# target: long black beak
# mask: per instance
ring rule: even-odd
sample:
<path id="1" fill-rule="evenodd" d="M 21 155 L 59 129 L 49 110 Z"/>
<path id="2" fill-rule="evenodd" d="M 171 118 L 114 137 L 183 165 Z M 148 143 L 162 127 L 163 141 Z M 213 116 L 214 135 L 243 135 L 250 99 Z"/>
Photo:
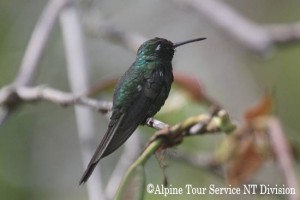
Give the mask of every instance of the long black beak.
<path id="1" fill-rule="evenodd" d="M 172 45 L 174 46 L 172 47 L 177 48 L 179 46 L 180 46 L 190 43 L 199 41 L 207 39 L 205 38 L 197 38 L 195 39 L 189 40 L 181 42 L 178 42 Z"/>

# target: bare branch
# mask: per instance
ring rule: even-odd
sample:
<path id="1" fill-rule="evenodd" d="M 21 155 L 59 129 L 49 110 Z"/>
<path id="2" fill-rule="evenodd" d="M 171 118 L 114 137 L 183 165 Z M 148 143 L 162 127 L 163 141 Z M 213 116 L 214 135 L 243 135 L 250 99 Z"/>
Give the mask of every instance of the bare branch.
<path id="1" fill-rule="evenodd" d="M 38 66 L 42 56 L 52 30 L 54 26 L 60 12 L 69 2 L 69 0 L 49 0 L 48 4 L 44 9 L 40 18 L 36 25 L 24 55 L 20 68 L 19 73 L 16 78 L 13 84 L 14 87 L 25 86 L 31 85 L 33 83 L 37 73 Z M 6 107 L 0 106 L 0 124 L 1 126 L 9 116 L 13 110 L 17 108 L 21 102 L 15 100 L 17 99 L 11 99 L 10 102 L 14 102 L 14 104 L 10 104 L 5 106 Z M 5 94 L 0 94 L 0 96 L 5 96 Z M 0 93 L 3 91 L 2 89 Z"/>
<path id="2" fill-rule="evenodd" d="M 21 87 L 16 90 L 16 95 L 17 93 L 18 97 L 24 101 L 32 102 L 40 101 L 42 100 L 47 101 L 64 106 L 77 105 L 83 105 L 102 112 L 106 112 L 110 111 L 112 107 L 112 103 L 111 102 L 99 101 L 95 100 L 82 96 L 77 96 L 70 93 L 68 93 L 57 90 L 44 86 L 40 86 L 36 87 Z"/>
<path id="3" fill-rule="evenodd" d="M 268 25 L 264 27 L 274 42 L 275 42 L 279 44 L 287 44 L 300 41 L 300 23 L 296 23 L 292 24 L 282 24 Z"/>
<path id="4" fill-rule="evenodd" d="M 250 21 L 222 2 L 217 0 L 203 0 L 199 1 L 195 0 L 175 0 L 195 10 L 211 22 L 213 22 L 216 26 L 232 36 L 232 38 L 237 40 L 243 45 L 250 49 L 260 53 L 267 51 L 272 45 L 271 40 L 266 31 L 260 28 L 261 27 Z"/>
<path id="5" fill-rule="evenodd" d="M 154 141 L 158 140 L 158 139 L 162 138 L 165 140 L 161 146 L 162 149 L 172 147 L 177 145 L 183 141 L 184 137 L 191 136 L 206 134 L 212 134 L 222 132 L 231 133 L 236 127 L 229 118 L 228 114 L 224 109 L 216 108 L 210 115 L 205 114 L 201 114 L 196 116 L 190 117 L 182 122 L 178 124 L 171 127 L 167 126 L 164 128 L 159 130 L 155 134 L 150 140 L 148 146 Z"/>
<path id="6" fill-rule="evenodd" d="M 99 101 L 95 100 L 82 96 L 77 96 L 70 93 L 64 92 L 51 88 L 44 86 L 39 86 L 35 87 L 20 87 L 15 90 L 9 90 L 9 87 L 4 87 L 1 91 L 0 102 L 0 106 L 6 104 L 11 99 L 10 96 L 13 95 L 17 96 L 21 101 L 26 102 L 32 102 L 47 101 L 56 104 L 64 106 L 77 105 L 81 105 L 86 106 L 98 111 L 107 112 L 111 110 L 112 106 L 112 102 Z"/>
<path id="7" fill-rule="evenodd" d="M 65 92 L 58 90 L 45 86 L 38 86 L 34 87 L 20 87 L 16 90 L 10 90 L 9 87 L 4 87 L 1 91 L 0 102 L 0 106 L 7 104 L 11 100 L 10 96 L 14 96 L 24 103 L 37 102 L 44 101 L 53 103 L 58 105 L 65 106 L 70 106 L 79 105 L 84 106 L 90 109 L 104 113 L 110 112 L 112 108 L 112 102 L 108 101 L 101 101 L 89 98 L 85 96 L 75 95 L 71 93 Z M 155 129 L 160 130 L 170 126 L 163 122 L 153 118 L 149 118 L 146 122 L 146 125 Z"/>
<path id="8" fill-rule="evenodd" d="M 169 125 L 165 123 L 160 121 L 153 118 L 149 118 L 146 120 L 146 124 L 150 127 L 152 127 L 158 130 L 159 130 L 169 127 Z"/>
<path id="9" fill-rule="evenodd" d="M 24 56 L 22 62 L 19 73 L 14 83 L 15 87 L 22 86 L 27 86 L 32 84 L 36 75 L 38 66 L 45 49 L 47 43 L 50 35 L 55 24 L 61 11 L 69 2 L 69 0 L 50 0 L 47 5 L 43 11 L 41 16 L 32 34 Z"/>
<path id="10" fill-rule="evenodd" d="M 292 42 L 296 41 L 300 42 L 300 32 L 299 23 L 288 25 L 268 25 L 266 26 L 255 23 L 248 19 L 243 16 L 226 4 L 221 1 L 217 0 L 175 0 L 176 2 L 188 7 L 197 12 L 203 16 L 208 20 L 224 31 L 234 39 L 238 41 L 242 45 L 250 50 L 263 55 L 267 54 L 275 45 L 279 44 Z"/>
<path id="11" fill-rule="evenodd" d="M 279 44 L 289 44 L 293 42 L 300 42 L 300 23 L 289 24 L 260 25 L 248 19 L 226 4 L 218 0 L 203 0 L 199 1 L 195 0 L 173 0 L 180 5 L 185 6 L 197 12 L 209 21 L 232 37 L 232 39 L 237 40 L 242 45 L 248 49 L 259 54 L 266 55 L 273 49 L 273 47 Z M 88 16 L 84 22 L 85 28 L 91 35 L 104 38 L 117 43 L 129 49 L 136 51 L 141 43 L 147 39 L 143 36 L 137 33 L 129 33 L 116 26 L 104 19 L 97 10 L 93 10 L 86 15 Z"/>

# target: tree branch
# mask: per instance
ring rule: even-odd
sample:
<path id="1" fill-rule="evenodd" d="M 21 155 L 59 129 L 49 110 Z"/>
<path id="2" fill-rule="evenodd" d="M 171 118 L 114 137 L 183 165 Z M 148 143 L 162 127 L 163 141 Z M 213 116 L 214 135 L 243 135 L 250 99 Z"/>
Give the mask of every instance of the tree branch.
<path id="1" fill-rule="evenodd" d="M 49 102 L 57 105 L 64 106 L 76 106 L 74 105 L 84 106 L 90 109 L 104 113 L 110 112 L 112 108 L 112 102 L 108 101 L 101 101 L 90 98 L 85 96 L 79 95 L 75 95 L 71 93 L 65 92 L 51 88 L 46 86 L 26 87 L 20 87 L 16 90 L 10 89 L 11 87 L 7 86 L 1 89 L 0 96 L 0 106 L 7 104 L 9 104 L 12 99 L 10 96 L 14 96 L 14 97 L 19 99 L 23 103 L 35 103 L 43 101 Z M 169 127 L 169 125 L 156 119 L 152 118 L 148 118 L 146 122 L 147 126 L 160 130 Z"/>
<path id="2" fill-rule="evenodd" d="M 11 89 L 16 88 L 22 86 L 28 86 L 33 84 L 35 78 L 37 73 L 39 64 L 50 36 L 52 30 L 58 18 L 59 14 L 64 7 L 69 3 L 69 0 L 49 0 L 48 4 L 47 4 L 42 13 L 38 21 L 32 34 L 26 50 L 21 64 L 19 72 L 13 84 L 13 88 L 9 88 Z M 20 102 L 12 96 L 10 102 L 14 102 L 14 104 L 9 104 L 0 107 L 0 124 L 1 126 L 8 117 L 12 111 L 16 109 Z M 0 94 L 0 96 L 5 96 L 5 94 Z"/>
<path id="3" fill-rule="evenodd" d="M 136 184 L 144 179 L 144 165 L 154 153 L 162 149 L 169 148 L 177 145 L 181 143 L 184 137 L 192 135 L 213 134 L 213 133 L 224 132 L 228 133 L 232 131 L 232 130 L 223 127 L 233 127 L 234 125 L 228 119 L 228 115 L 225 111 L 221 109 L 217 109 L 211 114 L 202 114 L 197 116 L 191 117 L 178 124 L 171 127 L 167 127 L 156 132 L 148 144 L 143 152 L 140 156 L 131 166 L 123 177 L 123 178 L 116 195 L 116 199 L 122 199 L 130 193 L 135 192 L 133 186 L 137 187 Z M 204 127 L 200 129 L 198 127 Z M 196 126 L 198 128 L 193 128 Z"/>
<path id="4" fill-rule="evenodd" d="M 243 16 L 226 4 L 221 1 L 217 0 L 174 0 L 174 1 L 191 9 L 199 13 L 200 15 L 205 17 L 209 21 L 216 25 L 216 27 L 221 29 L 233 38 L 233 39 L 238 41 L 241 45 L 254 52 L 264 55 L 270 52 L 274 46 L 285 43 L 298 42 L 300 41 L 300 27 L 299 23 L 288 25 L 260 25 L 250 20 Z"/>
<path id="5" fill-rule="evenodd" d="M 288 44 L 300 41 L 300 23 L 296 23 L 292 24 L 281 24 L 267 25 L 264 27 L 267 32 L 274 43 L 283 44 Z"/>
<path id="6" fill-rule="evenodd" d="M 41 15 L 31 36 L 29 43 L 25 52 L 19 72 L 18 76 L 15 80 L 14 84 L 16 87 L 21 86 L 27 86 L 32 84 L 36 75 L 37 71 L 37 67 L 38 67 L 46 46 L 53 28 L 56 22 L 61 11 L 70 1 L 68 0 L 50 0 L 44 9 Z"/>
<path id="7" fill-rule="evenodd" d="M 89 107 L 95 110 L 103 112 L 107 112 L 111 110 L 112 106 L 112 102 L 99 101 L 89 98 L 82 96 L 78 96 L 71 94 L 73 93 L 68 93 L 57 90 L 44 86 L 40 86 L 36 87 L 23 87 L 16 89 L 16 93 L 20 99 L 21 98 L 24 101 L 33 102 L 42 101 L 42 100 L 54 103 L 63 106 L 77 105 L 81 105 Z"/>

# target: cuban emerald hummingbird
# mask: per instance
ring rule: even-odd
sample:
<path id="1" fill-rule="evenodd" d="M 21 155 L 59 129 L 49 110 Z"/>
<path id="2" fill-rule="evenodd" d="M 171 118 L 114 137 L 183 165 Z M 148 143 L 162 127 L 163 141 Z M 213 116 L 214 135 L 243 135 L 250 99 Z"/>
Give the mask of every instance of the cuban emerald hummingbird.
<path id="1" fill-rule="evenodd" d="M 112 116 L 111 116 L 107 131 L 92 158 L 80 181 L 81 184 L 87 181 L 99 161 L 104 157 L 112 153 L 124 143 L 131 135 L 140 124 L 145 124 L 147 119 L 154 116 L 164 104 L 169 94 L 173 80 L 172 65 L 172 61 L 175 49 L 180 46 L 189 43 L 206 39 L 204 37 L 177 43 L 172 43 L 171 41 L 161 38 L 156 37 L 145 42 L 138 48 L 136 60 L 120 79 L 115 89 L 113 100 Z"/>

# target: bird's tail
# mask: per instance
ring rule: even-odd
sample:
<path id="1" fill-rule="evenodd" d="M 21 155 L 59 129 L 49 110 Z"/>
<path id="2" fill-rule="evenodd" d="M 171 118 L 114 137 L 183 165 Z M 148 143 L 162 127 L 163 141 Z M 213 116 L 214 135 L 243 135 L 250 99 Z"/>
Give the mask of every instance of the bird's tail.
<path id="1" fill-rule="evenodd" d="M 112 120 L 109 125 L 108 129 L 103 138 L 97 149 L 89 163 L 87 168 L 82 177 L 79 183 L 80 184 L 82 184 L 86 182 L 94 170 L 97 164 L 100 160 L 102 158 L 108 154 L 104 152 L 108 151 L 107 150 L 107 148 L 111 142 L 115 133 L 118 129 L 118 127 L 122 121 L 124 117 L 124 115 L 123 115 L 117 120 Z"/>

